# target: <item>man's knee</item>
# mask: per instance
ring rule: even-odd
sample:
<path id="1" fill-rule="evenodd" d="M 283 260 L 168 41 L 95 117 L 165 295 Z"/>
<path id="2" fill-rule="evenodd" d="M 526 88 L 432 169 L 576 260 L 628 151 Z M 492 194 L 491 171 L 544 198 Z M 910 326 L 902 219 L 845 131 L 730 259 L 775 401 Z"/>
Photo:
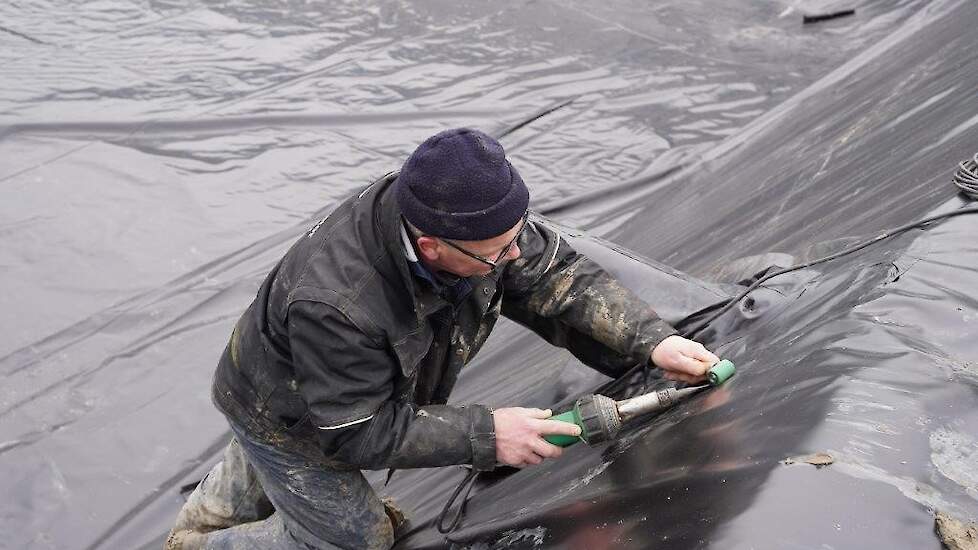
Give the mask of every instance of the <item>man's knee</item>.
<path id="1" fill-rule="evenodd" d="M 386 514 L 382 513 L 381 517 L 377 517 L 373 523 L 353 525 L 353 529 L 347 530 L 347 536 L 350 540 L 341 542 L 349 542 L 349 548 L 364 548 L 370 550 L 388 550 L 393 546 L 394 540 L 394 530 L 392 525 Z"/>
<path id="2" fill-rule="evenodd" d="M 296 530 L 295 534 L 311 535 L 314 539 L 305 541 L 314 547 L 321 542 L 327 542 L 342 548 L 358 548 L 370 550 L 387 550 L 394 545 L 394 528 L 383 504 L 365 481 L 359 489 L 369 493 L 357 495 L 352 498 L 335 498 L 339 495 L 322 494 L 318 499 L 318 512 L 325 512 L 331 520 L 322 525 L 310 525 L 309 518 L 303 518 L 302 527 Z"/>
<path id="3" fill-rule="evenodd" d="M 370 548 L 380 550 L 388 550 L 394 545 L 394 529 L 386 514 L 384 518 L 376 523 L 372 534 L 374 538 L 375 542 Z"/>

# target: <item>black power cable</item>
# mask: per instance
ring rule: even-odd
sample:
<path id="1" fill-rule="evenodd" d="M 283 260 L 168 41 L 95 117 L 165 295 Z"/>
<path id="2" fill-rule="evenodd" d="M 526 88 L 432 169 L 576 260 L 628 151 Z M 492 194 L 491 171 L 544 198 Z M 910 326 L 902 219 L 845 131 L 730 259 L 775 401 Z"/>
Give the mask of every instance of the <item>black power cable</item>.
<path id="1" fill-rule="evenodd" d="M 706 319 L 693 327 L 679 333 L 685 338 L 692 339 L 761 285 L 774 277 L 820 264 L 848 255 L 881 241 L 903 233 L 911 229 L 923 227 L 940 220 L 965 214 L 978 213 L 978 207 L 968 207 L 944 214 L 933 216 L 886 231 L 871 239 L 853 245 L 839 252 L 799 265 L 771 272 L 756 281 L 735 297 L 729 300 Z M 951 182 L 967 197 L 973 200 L 978 200 L 978 153 L 970 160 L 962 161 Z M 618 390 L 624 381 L 628 380 L 637 372 L 650 366 L 647 362 L 637 364 L 616 379 L 608 382 L 596 390 L 597 393 L 614 392 Z"/>
<path id="2" fill-rule="evenodd" d="M 449 533 L 455 529 L 461 520 L 468 497 L 480 472 L 473 469 L 459 484 L 449 498 L 438 517 L 436 527 L 440 533 L 445 534 Z M 448 525 L 445 525 L 445 521 L 453 504 L 458 498 L 461 493 L 461 501 L 457 508 Z"/>
<path id="3" fill-rule="evenodd" d="M 685 332 L 684 337 L 692 339 L 696 335 L 742 300 L 751 292 L 758 288 L 761 284 L 774 277 L 820 264 L 848 255 L 863 249 L 873 244 L 903 233 L 911 229 L 923 227 L 940 220 L 965 214 L 978 213 L 978 206 L 959 209 L 951 212 L 926 218 L 919 221 L 906 224 L 884 232 L 873 238 L 851 246 L 839 252 L 806 263 L 775 271 L 760 278 L 735 297 L 729 300 L 725 305 L 695 327 Z"/>

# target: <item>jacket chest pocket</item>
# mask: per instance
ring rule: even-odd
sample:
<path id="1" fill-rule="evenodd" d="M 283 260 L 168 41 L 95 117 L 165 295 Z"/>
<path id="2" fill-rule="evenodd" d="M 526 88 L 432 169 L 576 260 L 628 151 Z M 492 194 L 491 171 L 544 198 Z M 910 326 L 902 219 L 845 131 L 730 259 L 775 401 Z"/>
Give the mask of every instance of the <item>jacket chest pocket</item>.
<path id="1" fill-rule="evenodd" d="M 430 326 L 424 324 L 415 331 L 404 335 L 390 345 L 401 369 L 402 374 L 406 379 L 410 380 L 416 377 L 418 366 L 426 355 L 433 341 L 434 333 Z"/>
<path id="2" fill-rule="evenodd" d="M 476 354 L 481 348 L 487 339 L 500 315 L 501 307 L 502 291 L 498 290 L 493 296 L 484 315 L 480 319 L 469 344 L 464 346 L 465 349 L 459 348 L 459 350 L 463 356 L 463 362 L 468 363 Z"/>

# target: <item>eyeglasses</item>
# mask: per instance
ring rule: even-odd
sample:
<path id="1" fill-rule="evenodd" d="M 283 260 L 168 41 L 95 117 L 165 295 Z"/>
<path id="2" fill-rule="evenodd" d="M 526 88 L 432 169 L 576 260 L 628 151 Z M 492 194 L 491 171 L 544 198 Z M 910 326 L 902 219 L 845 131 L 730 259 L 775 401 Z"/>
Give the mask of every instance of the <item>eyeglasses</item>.
<path id="1" fill-rule="evenodd" d="M 519 230 L 512 240 L 498 253 L 494 259 L 490 259 L 473 253 L 455 244 L 448 240 L 438 238 L 447 245 L 469 257 L 489 266 L 494 270 L 499 267 L 499 262 L 509 254 L 513 246 L 517 241 L 525 229 L 528 218 L 528 212 L 523 215 L 521 225 Z"/>

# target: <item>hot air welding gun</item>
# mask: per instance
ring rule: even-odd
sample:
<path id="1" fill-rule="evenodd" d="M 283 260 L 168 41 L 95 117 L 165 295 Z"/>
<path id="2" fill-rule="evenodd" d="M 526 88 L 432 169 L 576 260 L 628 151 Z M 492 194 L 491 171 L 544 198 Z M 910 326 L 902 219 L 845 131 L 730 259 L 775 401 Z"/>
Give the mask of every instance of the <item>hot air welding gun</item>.
<path id="1" fill-rule="evenodd" d="M 592 445 L 614 438 L 621 429 L 623 423 L 633 418 L 652 412 L 668 408 L 680 400 L 705 389 L 721 385 L 735 373 L 734 364 L 728 360 L 721 360 L 710 368 L 707 374 L 709 384 L 679 389 L 673 388 L 662 389 L 620 401 L 598 394 L 589 395 L 578 399 L 572 409 L 549 419 L 576 424 L 583 430 L 579 437 L 560 435 L 549 435 L 543 436 L 547 441 L 555 445 L 566 447 L 580 441 Z"/>

